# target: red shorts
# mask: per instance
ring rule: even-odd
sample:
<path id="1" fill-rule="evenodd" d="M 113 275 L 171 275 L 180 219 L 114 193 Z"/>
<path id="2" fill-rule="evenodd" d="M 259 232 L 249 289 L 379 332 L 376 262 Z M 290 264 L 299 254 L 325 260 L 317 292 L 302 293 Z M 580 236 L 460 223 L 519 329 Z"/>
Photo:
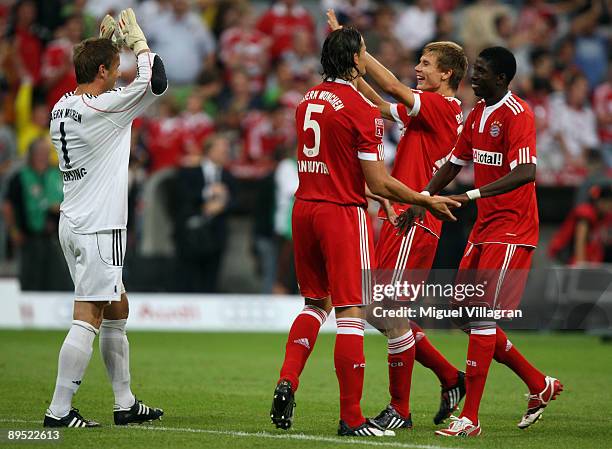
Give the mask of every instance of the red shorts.
<path id="1" fill-rule="evenodd" d="M 481 297 L 473 298 L 474 303 L 486 305 L 494 309 L 505 310 L 514 310 L 519 306 L 528 277 L 534 251 L 534 247 L 512 244 L 494 243 L 474 244 L 468 243 L 463 257 L 460 264 L 456 283 L 474 283 L 483 286 L 484 293 Z"/>
<path id="2" fill-rule="evenodd" d="M 323 202 L 313 202 L 296 199 L 293 209 L 292 224 L 296 273 L 301 295 L 308 298 L 321 299 L 331 296 L 333 307 L 358 306 L 368 304 L 372 301 L 372 285 L 371 268 L 375 267 L 372 229 L 370 219 L 364 208 L 356 206 L 344 206 Z"/>
<path id="3" fill-rule="evenodd" d="M 376 246 L 377 274 L 377 283 L 393 283 L 406 281 L 412 283 L 426 282 L 434 260 L 439 240 L 436 236 L 421 226 L 414 225 L 407 234 L 397 236 L 398 231 L 388 220 L 384 220 Z M 395 299 L 403 299 L 399 297 Z"/>

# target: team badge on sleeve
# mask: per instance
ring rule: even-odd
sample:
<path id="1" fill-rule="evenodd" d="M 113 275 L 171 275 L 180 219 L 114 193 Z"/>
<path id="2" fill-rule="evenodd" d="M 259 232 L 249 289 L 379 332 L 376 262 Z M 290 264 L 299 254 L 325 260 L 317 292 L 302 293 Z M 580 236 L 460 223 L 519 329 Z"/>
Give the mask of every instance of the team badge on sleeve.
<path id="1" fill-rule="evenodd" d="M 384 134 L 384 122 L 382 118 L 375 118 L 375 133 L 376 137 L 378 137 L 382 138 Z"/>
<path id="2" fill-rule="evenodd" d="M 502 124 L 498 121 L 494 121 L 491 125 L 490 130 L 490 135 L 495 138 L 499 136 L 501 132 L 501 128 Z"/>

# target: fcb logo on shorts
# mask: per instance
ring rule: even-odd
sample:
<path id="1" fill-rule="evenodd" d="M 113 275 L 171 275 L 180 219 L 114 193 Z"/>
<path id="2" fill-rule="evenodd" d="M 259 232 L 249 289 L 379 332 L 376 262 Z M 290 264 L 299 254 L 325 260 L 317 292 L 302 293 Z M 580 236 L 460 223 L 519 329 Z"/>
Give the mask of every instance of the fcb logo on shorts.
<path id="1" fill-rule="evenodd" d="M 490 129 L 490 135 L 495 138 L 499 136 L 501 132 L 501 123 L 497 121 L 494 121 L 491 126 Z"/>
<path id="2" fill-rule="evenodd" d="M 375 121 L 375 133 L 376 137 L 378 137 L 382 138 L 384 134 L 384 122 L 382 118 L 376 118 Z"/>

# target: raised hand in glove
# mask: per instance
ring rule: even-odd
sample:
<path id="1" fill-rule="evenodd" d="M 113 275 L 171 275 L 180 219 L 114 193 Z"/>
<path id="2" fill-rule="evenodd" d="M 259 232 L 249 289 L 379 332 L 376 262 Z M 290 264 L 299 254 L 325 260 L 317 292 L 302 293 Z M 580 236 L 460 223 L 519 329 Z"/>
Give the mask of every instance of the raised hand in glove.
<path id="1" fill-rule="evenodd" d="M 118 24 L 119 28 L 127 46 L 134 51 L 136 55 L 149 50 L 145 36 L 142 30 L 136 21 L 136 17 L 132 8 L 129 8 L 121 11 Z"/>

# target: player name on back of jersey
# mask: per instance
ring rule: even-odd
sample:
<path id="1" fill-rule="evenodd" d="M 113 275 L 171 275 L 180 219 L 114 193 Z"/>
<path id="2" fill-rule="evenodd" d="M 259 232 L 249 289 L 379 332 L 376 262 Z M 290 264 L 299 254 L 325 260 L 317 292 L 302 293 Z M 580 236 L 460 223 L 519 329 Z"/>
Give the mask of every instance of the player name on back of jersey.
<path id="1" fill-rule="evenodd" d="M 73 119 L 75 122 L 82 123 L 82 114 L 77 111 L 73 109 L 67 108 L 63 108 L 61 109 L 56 109 L 52 111 L 51 116 L 51 120 L 56 120 L 60 119 L 69 118 Z"/>
<path id="2" fill-rule="evenodd" d="M 312 90 L 307 92 L 300 103 L 310 100 L 322 100 L 328 102 L 336 112 L 344 108 L 344 105 L 341 99 L 335 94 L 331 92 L 323 90 Z"/>

